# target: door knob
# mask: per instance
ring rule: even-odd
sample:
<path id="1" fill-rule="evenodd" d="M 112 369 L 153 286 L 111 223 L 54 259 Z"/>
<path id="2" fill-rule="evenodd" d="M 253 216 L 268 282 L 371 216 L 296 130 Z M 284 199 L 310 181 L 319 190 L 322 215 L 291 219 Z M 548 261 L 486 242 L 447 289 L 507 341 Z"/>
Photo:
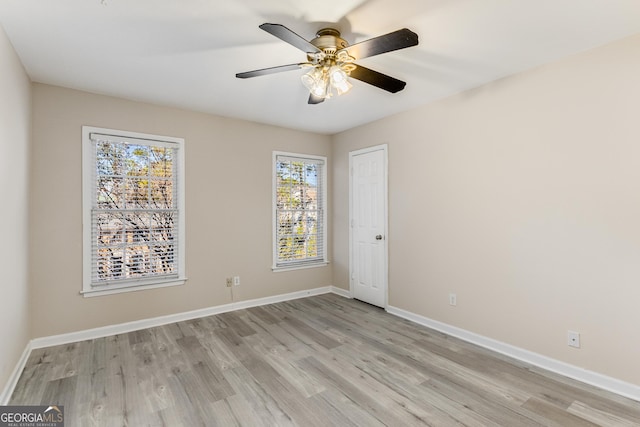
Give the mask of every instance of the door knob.
<path id="1" fill-rule="evenodd" d="M 382 238 L 382 235 L 378 234 L 380 235 L 376 235 L 375 239 L 378 240 L 382 240 L 383 236 Z"/>

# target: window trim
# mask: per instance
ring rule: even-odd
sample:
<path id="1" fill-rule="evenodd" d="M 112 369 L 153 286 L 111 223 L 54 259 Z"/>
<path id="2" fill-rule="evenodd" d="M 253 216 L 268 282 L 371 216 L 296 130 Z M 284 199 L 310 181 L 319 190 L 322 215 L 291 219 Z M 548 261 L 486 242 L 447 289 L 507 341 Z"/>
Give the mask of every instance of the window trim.
<path id="1" fill-rule="evenodd" d="M 183 285 L 186 281 L 185 270 L 185 166 L 184 139 L 180 138 L 88 126 L 82 126 L 82 181 L 83 237 L 83 285 L 80 293 L 85 297 L 90 297 L 158 288 Z M 92 204 L 95 193 L 95 189 L 93 185 L 93 176 L 96 159 L 92 148 L 91 133 L 107 135 L 116 139 L 134 139 L 152 141 L 157 141 L 160 145 L 165 144 L 178 145 L 176 159 L 177 175 L 178 235 L 177 247 L 178 251 L 178 277 L 170 278 L 163 278 L 153 277 L 127 281 L 122 283 L 106 285 L 102 287 L 92 286 L 92 251 L 93 247 L 92 232 Z"/>
<path id="2" fill-rule="evenodd" d="M 327 214 L 328 210 L 327 189 L 328 185 L 327 178 L 328 160 L 326 156 L 296 153 L 280 151 L 273 151 L 272 154 L 272 272 L 279 272 L 304 269 L 322 267 L 329 264 L 327 252 L 328 218 Z M 277 260 L 278 246 L 277 231 L 277 160 L 279 156 L 294 158 L 298 158 L 302 160 L 314 160 L 323 162 L 320 193 L 321 197 L 322 225 L 322 253 L 320 259 L 296 262 L 285 265 L 278 265 Z"/>

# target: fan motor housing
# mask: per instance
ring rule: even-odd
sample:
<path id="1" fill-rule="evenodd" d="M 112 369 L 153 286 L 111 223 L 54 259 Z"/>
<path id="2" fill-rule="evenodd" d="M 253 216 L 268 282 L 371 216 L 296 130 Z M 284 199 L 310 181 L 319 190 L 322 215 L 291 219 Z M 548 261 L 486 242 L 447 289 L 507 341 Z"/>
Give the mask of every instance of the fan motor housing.
<path id="1" fill-rule="evenodd" d="M 340 33 L 338 30 L 331 28 L 325 28 L 320 30 L 316 33 L 316 37 L 309 42 L 326 53 L 333 51 L 333 53 L 338 50 L 345 48 L 349 46 L 348 42 L 340 37 Z"/>

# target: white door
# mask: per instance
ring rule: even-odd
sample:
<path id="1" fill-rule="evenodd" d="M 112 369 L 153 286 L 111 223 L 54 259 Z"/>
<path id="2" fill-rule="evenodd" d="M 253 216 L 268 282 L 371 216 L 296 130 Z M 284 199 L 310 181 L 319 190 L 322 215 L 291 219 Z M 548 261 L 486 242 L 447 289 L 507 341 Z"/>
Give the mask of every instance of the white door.
<path id="1" fill-rule="evenodd" d="M 384 145 L 356 151 L 350 153 L 350 169 L 351 173 L 350 188 L 350 246 L 351 250 L 350 263 L 350 283 L 351 295 L 355 298 L 380 307 L 386 307 L 387 299 L 387 147 Z"/>

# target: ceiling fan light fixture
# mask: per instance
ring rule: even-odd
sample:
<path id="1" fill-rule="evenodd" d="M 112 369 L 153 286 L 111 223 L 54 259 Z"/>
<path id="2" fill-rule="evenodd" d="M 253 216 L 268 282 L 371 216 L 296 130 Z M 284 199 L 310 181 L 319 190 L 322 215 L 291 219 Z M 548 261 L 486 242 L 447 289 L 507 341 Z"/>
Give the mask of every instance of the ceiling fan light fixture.
<path id="1" fill-rule="evenodd" d="M 395 93 L 404 89 L 406 83 L 395 78 L 361 66 L 353 62 L 357 60 L 418 45 L 418 35 L 410 30 L 405 28 L 351 45 L 340 36 L 340 31 L 332 28 L 324 28 L 318 31 L 315 38 L 308 41 L 281 24 L 263 23 L 259 28 L 301 50 L 306 53 L 307 61 L 305 62 L 266 68 L 236 74 L 236 78 L 248 78 L 308 67 L 312 67 L 310 71 L 301 76 L 301 81 L 310 93 L 308 104 L 318 104 L 329 98 L 336 93 L 340 95 L 349 91 L 352 86 L 349 81 L 349 77 L 356 79 L 391 93 Z"/>
<path id="2" fill-rule="evenodd" d="M 332 88 L 333 88 L 337 91 L 338 95 L 342 95 L 350 90 L 352 86 L 348 79 L 348 75 L 341 67 L 337 65 L 333 65 L 329 70 L 329 75 Z"/>
<path id="3" fill-rule="evenodd" d="M 338 84 L 333 84 L 333 86 L 336 90 L 339 96 L 347 92 L 352 88 L 352 84 L 346 80 Z"/>
<path id="4" fill-rule="evenodd" d="M 329 70 L 329 74 L 331 82 L 331 84 L 335 86 L 347 81 L 347 74 L 337 65 L 332 65 Z"/>
<path id="5" fill-rule="evenodd" d="M 303 84 L 310 92 L 313 96 L 325 99 L 330 98 L 335 91 L 340 96 L 351 89 L 352 85 L 348 80 L 348 73 L 338 65 L 333 65 L 329 67 L 319 64 L 306 73 L 301 76 L 301 80 Z"/>
<path id="6" fill-rule="evenodd" d="M 310 90 L 312 89 L 314 85 L 316 80 L 315 75 L 315 68 L 301 76 L 301 80 L 303 84 L 306 88 Z"/>
<path id="7" fill-rule="evenodd" d="M 310 89 L 310 93 L 317 97 L 322 98 L 326 98 L 330 97 L 330 93 L 327 90 L 327 86 L 324 81 L 319 81 Z"/>
<path id="8" fill-rule="evenodd" d="M 310 92 L 312 94 L 317 97 L 326 98 L 327 96 L 327 92 L 328 80 L 322 68 L 314 67 L 313 69 L 301 76 L 301 80 L 304 85 Z"/>

